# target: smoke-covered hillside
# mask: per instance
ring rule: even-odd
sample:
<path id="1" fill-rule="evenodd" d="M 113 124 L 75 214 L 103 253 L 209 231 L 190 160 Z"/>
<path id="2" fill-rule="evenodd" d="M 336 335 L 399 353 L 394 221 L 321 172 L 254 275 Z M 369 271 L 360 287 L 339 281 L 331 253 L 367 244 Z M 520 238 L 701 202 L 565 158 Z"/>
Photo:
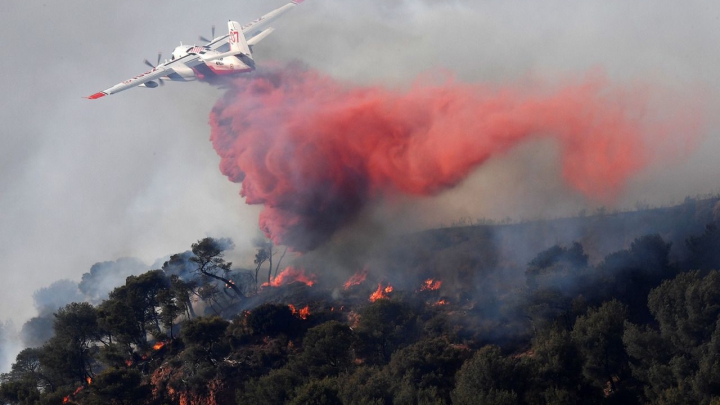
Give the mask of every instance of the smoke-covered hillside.
<path id="1" fill-rule="evenodd" d="M 680 206 L 621 213 L 602 212 L 575 218 L 494 225 L 464 225 L 390 238 L 360 254 L 358 246 L 329 246 L 307 255 L 290 257 L 266 244 L 258 247 L 255 269 L 241 270 L 225 260 L 233 245 L 228 240 L 202 239 L 185 252 L 170 256 L 157 270 L 131 275 L 107 293 L 102 292 L 110 274 L 134 273 L 139 263 L 127 259 L 95 265 L 76 289 L 66 280 L 35 293 L 41 316 L 22 327 L 25 333 L 35 329 L 33 346 L 20 352 L 10 372 L 1 376 L 0 397 L 6 404 L 240 404 L 273 403 L 364 404 L 445 403 L 468 404 L 676 403 L 712 403 L 720 398 L 716 341 L 720 296 L 720 230 L 717 226 L 717 198 L 684 201 Z M 57 301 L 48 301 L 50 290 L 81 301 L 65 305 L 44 316 Z M 358 265 L 353 272 L 340 277 L 351 261 Z"/>

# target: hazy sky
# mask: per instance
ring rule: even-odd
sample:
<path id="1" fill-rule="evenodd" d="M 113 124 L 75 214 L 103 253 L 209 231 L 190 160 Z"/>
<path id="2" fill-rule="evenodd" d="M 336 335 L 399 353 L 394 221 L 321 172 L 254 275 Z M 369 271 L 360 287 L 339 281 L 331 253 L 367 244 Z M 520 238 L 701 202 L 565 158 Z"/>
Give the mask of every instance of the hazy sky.
<path id="1" fill-rule="evenodd" d="M 0 62 L 2 98 L 0 113 L 0 263 L 3 279 L 0 289 L 6 298 L 0 309 L 0 320 L 13 319 L 18 327 L 33 314 L 32 292 L 62 278 L 77 280 L 93 263 L 131 255 L 151 264 L 158 257 L 188 249 L 191 243 L 207 235 L 232 237 L 241 252 L 251 249 L 250 240 L 256 236 L 258 208 L 242 205 L 236 186 L 219 174 L 217 157 L 209 142 L 208 113 L 222 91 L 200 83 L 170 83 L 161 89 L 134 89 L 94 101 L 81 99 L 144 71 L 143 58 L 154 60 L 160 49 L 167 57 L 178 43 L 193 44 L 199 34 L 209 36 L 212 23 L 223 33 L 229 18 L 245 23 L 285 3 L 281 0 L 171 0 L 108 2 L 85 0 L 5 0 L 0 18 L 0 37 L 7 48 Z M 618 204 L 631 207 L 635 200 L 657 205 L 682 200 L 685 195 L 720 191 L 720 142 L 715 131 L 720 79 L 720 3 L 655 1 L 542 1 L 308 0 L 275 24 L 276 32 L 256 48 L 256 62 L 297 60 L 345 81 L 403 86 L 422 73 L 443 68 L 465 81 L 507 83 L 538 77 L 553 81 L 569 76 L 580 77 L 591 69 L 604 69 L 613 80 L 630 83 L 644 81 L 691 93 L 702 92 L 708 101 L 708 129 L 700 146 L 685 159 L 646 171 L 631 182 Z M 554 145 L 542 142 L 522 147 L 490 163 L 456 189 L 430 200 L 406 202 L 405 216 L 423 212 L 430 222 L 446 222 L 461 216 L 560 215 L 593 205 L 561 183 Z"/>

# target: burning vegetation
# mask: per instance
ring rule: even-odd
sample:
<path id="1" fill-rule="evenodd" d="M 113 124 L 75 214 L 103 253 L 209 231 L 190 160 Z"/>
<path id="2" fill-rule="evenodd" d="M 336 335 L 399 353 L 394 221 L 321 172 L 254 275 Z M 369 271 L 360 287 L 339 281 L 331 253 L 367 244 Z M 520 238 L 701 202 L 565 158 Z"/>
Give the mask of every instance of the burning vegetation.
<path id="1" fill-rule="evenodd" d="M 369 300 L 369 301 L 374 302 L 380 299 L 385 299 L 389 298 L 389 294 L 393 292 L 393 287 L 389 285 L 384 286 L 383 288 L 382 283 L 378 283 L 378 287 L 377 290 L 370 295 Z"/>
<path id="2" fill-rule="evenodd" d="M 293 315 L 297 315 L 297 316 L 305 321 L 310 314 L 309 306 L 304 307 L 299 310 L 297 310 L 295 306 L 291 304 L 287 304 L 290 309 Z"/>
<path id="3" fill-rule="evenodd" d="M 442 283 L 442 281 L 430 278 L 430 279 L 425 280 L 425 281 L 421 287 L 420 291 L 433 291 L 437 290 L 441 287 Z"/>
<path id="4" fill-rule="evenodd" d="M 312 287 L 316 282 L 316 276 L 313 274 L 306 274 L 304 269 L 297 269 L 293 267 L 288 267 L 270 281 L 272 282 L 262 284 L 263 287 L 278 287 L 297 282 L 302 283 L 310 287 Z"/>
<path id="5" fill-rule="evenodd" d="M 354 286 L 356 286 L 360 285 L 366 280 L 367 274 L 367 269 L 364 269 L 352 275 L 343 286 L 344 289 L 347 290 Z"/>
<path id="6" fill-rule="evenodd" d="M 272 280 L 276 285 L 254 292 L 254 278 L 218 272 L 219 277 L 231 279 L 244 296 L 238 297 L 220 280 L 210 279 L 216 290 L 182 280 L 176 265 L 130 277 L 99 305 L 72 303 L 55 312 L 54 335 L 42 346 L 21 351 L 12 370 L 1 378 L 0 400 L 13 405 L 19 395 L 66 404 L 166 404 L 179 405 L 285 403 L 311 403 L 318 392 L 338 404 L 393 403 L 409 397 L 416 404 L 430 397 L 434 403 L 472 404 L 491 395 L 502 395 L 517 404 L 536 404 L 535 399 L 560 393 L 574 403 L 618 401 L 628 395 L 645 403 L 663 403 L 665 390 L 680 390 L 694 403 L 711 403 L 718 398 L 712 384 L 717 357 L 712 355 L 718 336 L 715 320 L 720 316 L 720 276 L 719 229 L 712 213 L 715 203 L 678 209 L 678 228 L 703 217 L 712 224 L 695 234 L 682 233 L 672 244 L 656 234 L 638 237 L 626 247 L 593 264 L 581 243 L 551 246 L 540 251 L 519 268 L 483 269 L 477 260 L 487 242 L 477 238 L 465 252 L 452 245 L 455 262 L 445 268 L 438 265 L 449 257 L 440 253 L 436 262 L 427 259 L 448 246 L 447 240 L 461 240 L 473 232 L 483 233 L 487 228 L 440 230 L 429 234 L 445 238 L 437 246 L 426 242 L 418 245 L 418 260 L 410 260 L 404 269 L 383 274 L 362 271 L 334 285 L 316 273 L 289 267 Z M 682 361 L 686 368 L 675 370 L 689 385 L 651 377 L 665 366 Z M 479 283 L 453 283 L 472 264 Z M 671 245 L 686 249 L 682 261 L 671 261 Z M 516 284 L 506 286 L 509 274 L 516 274 Z M 398 269 L 398 262 L 387 262 L 386 268 Z M 708 315 L 703 321 L 696 318 L 697 311 Z M 487 376 L 478 385 L 476 375 Z M 608 220 L 596 216 L 588 222 Z M 631 223 L 628 216 L 616 220 Z"/>

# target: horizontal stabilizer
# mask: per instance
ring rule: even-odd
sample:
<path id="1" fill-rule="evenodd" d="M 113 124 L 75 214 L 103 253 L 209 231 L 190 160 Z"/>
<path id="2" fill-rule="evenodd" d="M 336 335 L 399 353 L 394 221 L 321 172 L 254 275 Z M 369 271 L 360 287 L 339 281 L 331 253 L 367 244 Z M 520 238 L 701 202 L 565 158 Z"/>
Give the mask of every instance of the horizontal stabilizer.
<path id="1" fill-rule="evenodd" d="M 249 46 L 253 46 L 260 42 L 261 41 L 273 32 L 274 32 L 274 28 L 268 28 L 263 31 L 249 40 L 247 42 Z"/>

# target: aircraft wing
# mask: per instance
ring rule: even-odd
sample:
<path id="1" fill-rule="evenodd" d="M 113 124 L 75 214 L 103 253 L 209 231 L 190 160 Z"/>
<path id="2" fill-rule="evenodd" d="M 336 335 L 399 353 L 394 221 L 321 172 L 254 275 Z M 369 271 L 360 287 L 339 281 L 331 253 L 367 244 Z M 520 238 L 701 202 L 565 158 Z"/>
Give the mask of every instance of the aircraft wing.
<path id="1" fill-rule="evenodd" d="M 149 71 L 124 81 L 107 89 L 87 97 L 89 99 L 96 99 L 141 85 L 164 76 L 167 76 L 175 71 L 170 67 L 165 65 L 160 65 Z"/>

